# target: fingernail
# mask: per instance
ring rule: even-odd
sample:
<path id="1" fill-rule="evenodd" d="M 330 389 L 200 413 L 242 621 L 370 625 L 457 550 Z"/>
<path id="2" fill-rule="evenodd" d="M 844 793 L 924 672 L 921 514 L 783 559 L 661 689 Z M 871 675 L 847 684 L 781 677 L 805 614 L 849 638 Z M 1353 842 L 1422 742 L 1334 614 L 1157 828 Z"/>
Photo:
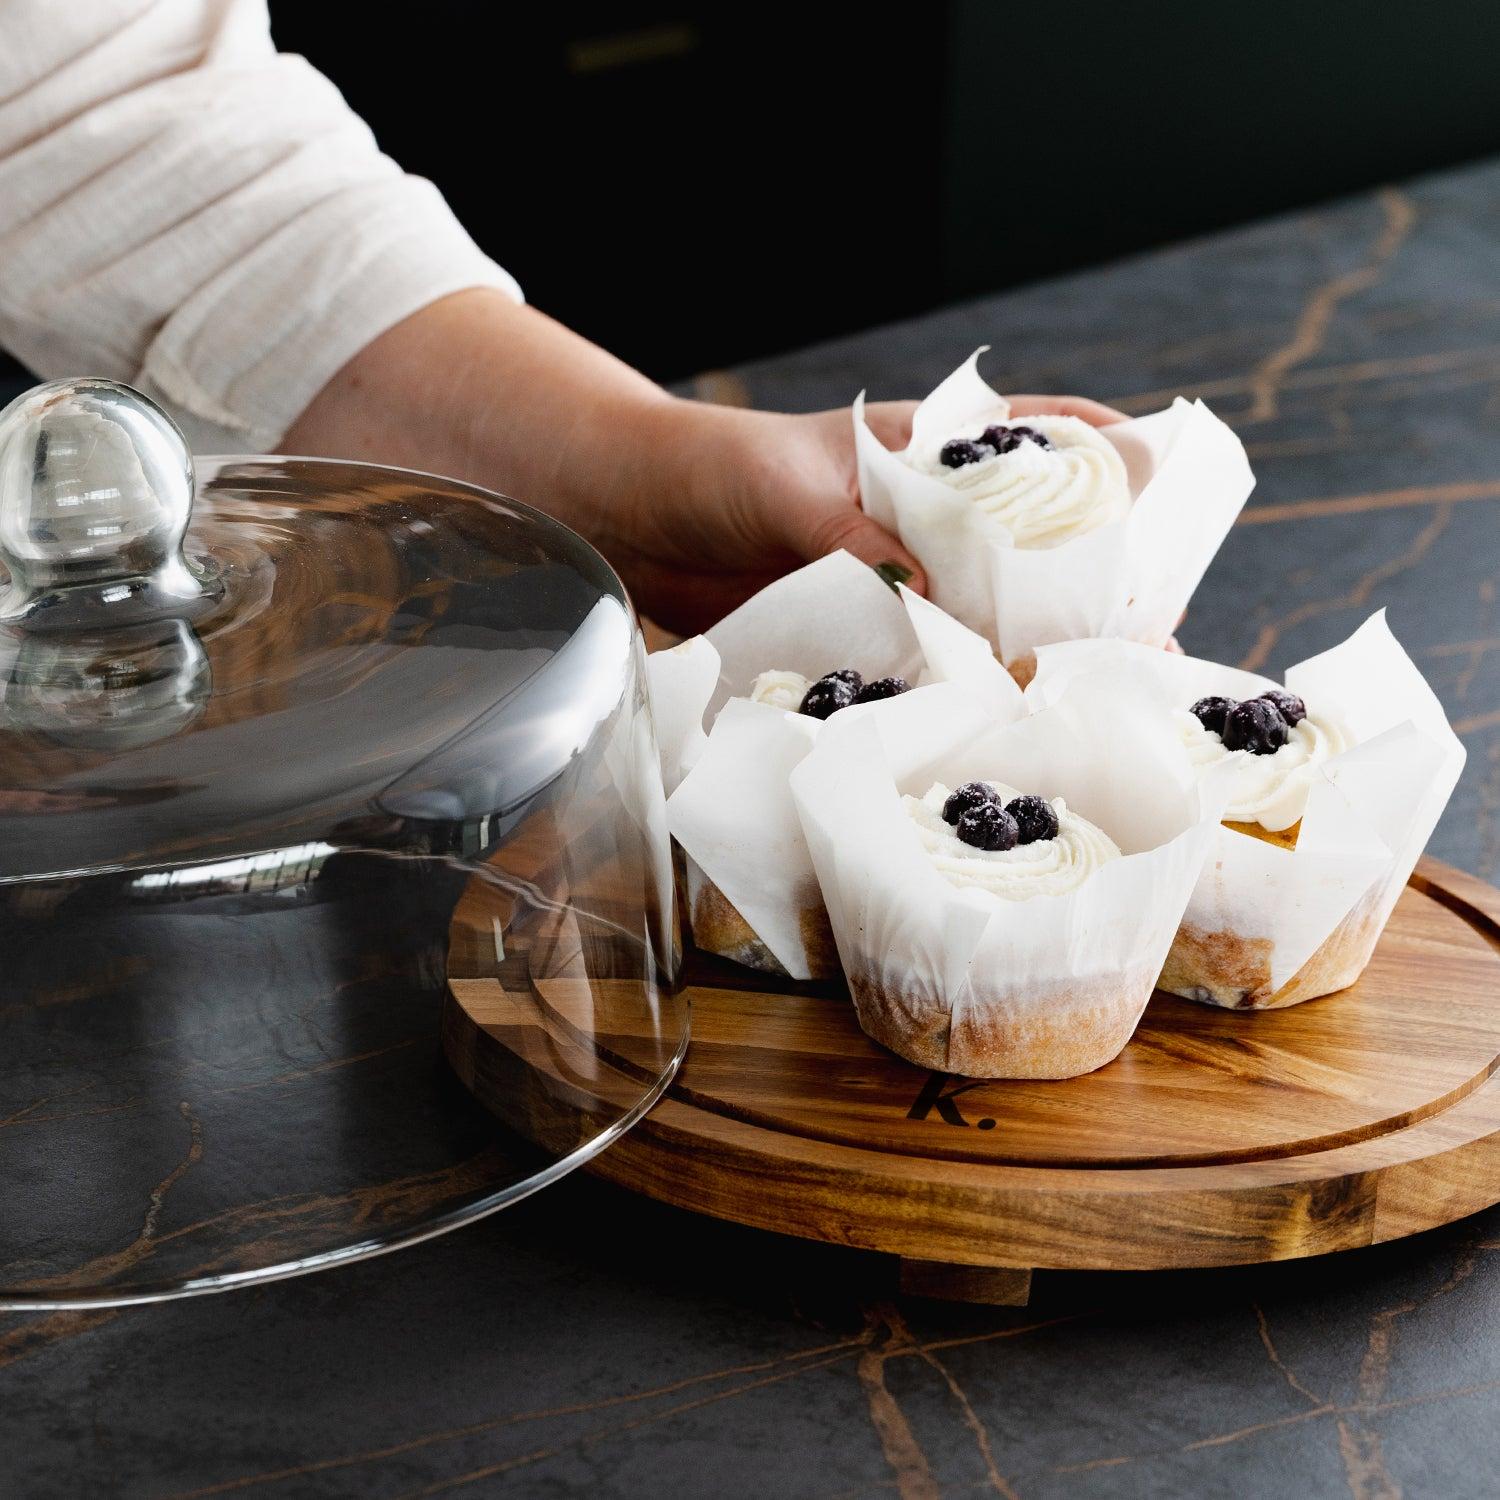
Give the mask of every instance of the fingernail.
<path id="1" fill-rule="evenodd" d="M 894 560 L 887 560 L 875 565 L 874 570 L 893 591 L 901 584 L 908 582 L 913 577 L 913 570 Z"/>

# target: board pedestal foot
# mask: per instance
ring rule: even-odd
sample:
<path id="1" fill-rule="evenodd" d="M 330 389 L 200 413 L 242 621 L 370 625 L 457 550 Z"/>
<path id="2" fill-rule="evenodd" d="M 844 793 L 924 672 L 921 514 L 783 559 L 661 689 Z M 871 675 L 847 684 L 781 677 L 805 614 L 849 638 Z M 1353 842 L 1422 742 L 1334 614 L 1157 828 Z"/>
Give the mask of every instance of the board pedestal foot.
<path id="1" fill-rule="evenodd" d="M 899 1283 L 902 1294 L 938 1299 L 1000 1306 L 1023 1307 L 1029 1304 L 1033 1271 L 1025 1268 L 971 1266 L 901 1257 L 899 1261 Z"/>

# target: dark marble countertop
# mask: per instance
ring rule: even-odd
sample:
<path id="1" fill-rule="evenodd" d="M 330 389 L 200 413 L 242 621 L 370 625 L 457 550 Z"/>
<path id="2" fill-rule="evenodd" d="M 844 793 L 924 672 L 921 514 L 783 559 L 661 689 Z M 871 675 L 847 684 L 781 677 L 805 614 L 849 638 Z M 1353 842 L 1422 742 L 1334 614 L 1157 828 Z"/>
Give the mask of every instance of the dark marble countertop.
<path id="1" fill-rule="evenodd" d="M 1042 1274 L 1024 1311 L 901 1299 L 883 1258 L 786 1240 L 662 1208 L 578 1176 L 467 1231 L 373 1262 L 248 1292 L 144 1309 L 0 1317 L 0 1493 L 18 1496 L 347 1496 L 370 1500 L 432 1495 L 1017 1496 L 1153 1495 L 1492 1496 L 1500 1453 L 1500 1210 L 1400 1244 L 1314 1261 L 1214 1273 Z M 1500 162 L 1451 173 L 708 378 L 703 394 L 798 410 L 923 391 L 986 340 L 988 376 L 1003 390 L 1083 391 L 1141 413 L 1179 393 L 1202 395 L 1244 435 L 1259 487 L 1201 590 L 1182 637 L 1191 652 L 1273 670 L 1334 643 L 1379 605 L 1439 691 L 1469 750 L 1468 767 L 1431 852 L 1493 880 L 1500 846 Z"/>

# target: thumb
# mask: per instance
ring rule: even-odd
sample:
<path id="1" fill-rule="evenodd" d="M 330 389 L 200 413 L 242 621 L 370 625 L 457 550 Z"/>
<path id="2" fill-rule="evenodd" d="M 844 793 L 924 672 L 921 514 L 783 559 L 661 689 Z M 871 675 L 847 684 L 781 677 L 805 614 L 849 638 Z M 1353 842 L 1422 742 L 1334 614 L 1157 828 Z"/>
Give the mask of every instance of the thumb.
<path id="1" fill-rule="evenodd" d="M 856 504 L 846 504 L 825 517 L 812 528 L 805 548 L 799 548 L 810 560 L 841 549 L 873 567 L 881 567 L 888 579 L 903 582 L 916 593 L 924 595 L 928 592 L 925 574 L 919 562 L 892 534 L 873 520 Z"/>

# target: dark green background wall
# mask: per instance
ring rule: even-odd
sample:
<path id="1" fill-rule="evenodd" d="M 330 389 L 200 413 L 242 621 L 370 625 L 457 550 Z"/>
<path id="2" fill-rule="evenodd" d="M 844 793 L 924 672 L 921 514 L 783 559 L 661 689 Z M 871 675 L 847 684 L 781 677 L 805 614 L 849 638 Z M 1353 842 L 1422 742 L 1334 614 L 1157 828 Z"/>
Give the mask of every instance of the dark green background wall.
<path id="1" fill-rule="evenodd" d="M 945 86 L 941 284 L 947 295 L 984 290 L 1500 150 L 1500 5 L 1493 0 L 1433 0 L 1429 3 L 1225 3 L 1221 0 L 1165 0 L 1141 4 L 1029 5 L 952 0 Z"/>
<path id="2" fill-rule="evenodd" d="M 437 0 L 367 20 L 356 43 L 339 8 L 272 0 L 282 44 L 305 51 L 343 85 L 396 156 L 438 179 L 482 242 L 518 274 L 532 299 L 662 377 L 684 375 L 1500 149 L 1500 0 L 1364 0 L 1157 0 L 1153 3 L 962 0 L 904 6 L 665 4 L 567 5 L 553 14 L 463 0 Z"/>

